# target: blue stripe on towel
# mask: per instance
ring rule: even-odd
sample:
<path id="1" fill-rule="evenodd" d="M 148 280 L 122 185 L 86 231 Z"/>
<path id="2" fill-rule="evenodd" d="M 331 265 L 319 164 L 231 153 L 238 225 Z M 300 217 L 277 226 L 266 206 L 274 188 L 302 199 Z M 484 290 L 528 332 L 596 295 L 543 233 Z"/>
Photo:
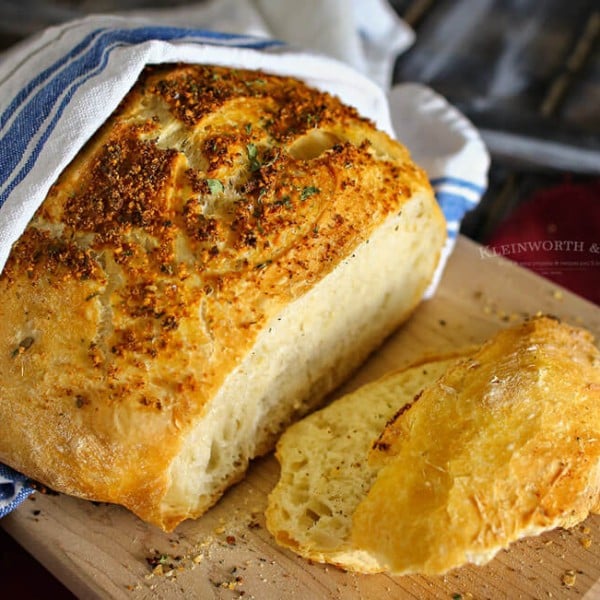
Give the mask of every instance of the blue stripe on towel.
<path id="1" fill-rule="evenodd" d="M 44 70 L 35 77 L 18 93 L 5 111 L 0 116 L 0 131 L 4 127 L 17 108 L 22 107 L 25 101 L 35 88 L 42 84 L 67 62 L 78 55 L 85 50 L 96 37 L 106 29 L 98 29 L 88 35 L 70 51 L 49 67 Z"/>
<path id="2" fill-rule="evenodd" d="M 432 179 L 431 183 L 434 188 L 439 188 L 445 185 L 450 185 L 456 187 L 462 188 L 473 191 L 481 195 L 485 192 L 485 186 L 476 184 L 470 181 L 455 177 L 443 177 Z"/>
<path id="3" fill-rule="evenodd" d="M 27 485 L 27 478 L 4 465 L 0 463 L 0 518 L 6 515 L 13 510 L 31 494 L 33 489 Z"/>
<path id="4" fill-rule="evenodd" d="M 460 223 L 466 213 L 477 205 L 477 201 L 459 194 L 439 190 L 434 188 L 436 198 L 445 217 L 448 224 L 448 236 L 452 239 L 456 238 L 459 228 Z"/>

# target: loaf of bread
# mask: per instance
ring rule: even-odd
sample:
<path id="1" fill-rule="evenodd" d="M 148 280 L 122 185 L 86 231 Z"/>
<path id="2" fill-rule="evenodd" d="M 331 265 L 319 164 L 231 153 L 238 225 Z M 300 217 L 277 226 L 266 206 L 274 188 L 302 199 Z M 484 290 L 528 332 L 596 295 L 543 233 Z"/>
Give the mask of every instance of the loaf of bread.
<path id="1" fill-rule="evenodd" d="M 268 500 L 267 525 L 278 542 L 306 557 L 362 572 L 440 574 L 468 562 L 482 565 L 515 540 L 558 527 L 572 527 L 600 508 L 600 354 L 588 332 L 542 316 L 501 332 L 473 352 L 461 358 L 420 365 L 372 383 L 291 427 L 278 442 L 277 455 L 281 463 L 281 478 Z M 378 435 L 372 432 L 393 408 L 395 394 L 397 411 Z"/>
<path id="2" fill-rule="evenodd" d="M 292 78 L 247 70 L 208 66 L 168 65 L 148 67 L 116 111 L 60 176 L 13 250 L 0 279 L 0 460 L 55 490 L 84 498 L 122 504 L 143 519 L 167 530 L 206 511 L 245 471 L 250 459 L 271 449 L 284 427 L 314 407 L 412 312 L 432 278 L 445 238 L 445 223 L 423 171 L 412 163 L 406 149 L 336 98 Z"/>

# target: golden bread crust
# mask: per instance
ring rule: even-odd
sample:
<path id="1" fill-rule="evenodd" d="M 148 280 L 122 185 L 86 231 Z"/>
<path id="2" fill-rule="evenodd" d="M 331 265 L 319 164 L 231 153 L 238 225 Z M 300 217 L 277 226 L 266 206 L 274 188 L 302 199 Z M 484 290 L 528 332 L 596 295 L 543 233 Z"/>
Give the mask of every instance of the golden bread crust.
<path id="1" fill-rule="evenodd" d="M 519 538 L 557 527 L 570 527 L 585 519 L 591 511 L 597 510 L 600 493 L 600 354 L 589 333 L 543 316 L 499 333 L 471 356 L 452 365 L 434 385 L 427 387 L 416 401 L 390 421 L 371 450 L 371 464 L 381 469 L 372 487 L 353 515 L 353 545 L 373 555 L 386 571 L 398 574 L 418 573 L 438 574 L 467 562 L 482 563 Z"/>
<path id="2" fill-rule="evenodd" d="M 115 113 L 60 176 L 12 252 L 0 280 L 0 460 L 55 489 L 86 498 L 123 504 L 146 520 L 171 529 L 182 517 L 164 517 L 159 506 L 170 483 L 167 470 L 186 436 L 232 370 L 250 350 L 259 332 L 282 308 L 309 291 L 416 193 L 432 196 L 425 174 L 410 161 L 406 150 L 338 100 L 292 79 L 258 72 L 207 66 L 170 65 L 147 68 Z M 444 229 L 443 217 L 435 207 L 438 230 Z"/>

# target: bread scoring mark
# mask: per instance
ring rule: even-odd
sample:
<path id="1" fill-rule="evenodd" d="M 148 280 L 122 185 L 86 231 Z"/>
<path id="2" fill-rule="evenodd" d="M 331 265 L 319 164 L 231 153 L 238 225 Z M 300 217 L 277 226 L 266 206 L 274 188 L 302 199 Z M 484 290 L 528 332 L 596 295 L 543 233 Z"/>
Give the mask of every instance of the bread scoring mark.
<path id="1" fill-rule="evenodd" d="M 194 127 L 205 118 L 219 113 L 226 104 L 234 101 L 246 105 L 253 100 L 259 100 L 264 107 L 258 123 L 250 123 L 252 128 L 258 125 L 267 132 L 270 137 L 279 142 L 285 142 L 313 128 L 350 119 L 367 122 L 353 108 L 343 105 L 336 99 L 329 95 L 304 86 L 299 86 L 299 81 L 291 77 L 274 76 L 258 71 L 197 65 L 187 65 L 175 70 L 159 66 L 146 69 L 148 93 L 162 98 L 176 118 L 190 127 Z"/>
<path id="2" fill-rule="evenodd" d="M 373 452 L 390 453 L 392 446 L 392 440 L 395 440 L 397 437 L 402 435 L 402 429 L 396 426 L 396 425 L 401 417 L 403 415 L 419 400 L 423 393 L 421 389 L 414 397 L 412 401 L 408 402 L 399 408 L 394 414 L 386 423 L 382 431 L 376 440 L 372 444 L 371 450 Z M 374 460 L 374 457 L 370 456 L 369 460 Z"/>

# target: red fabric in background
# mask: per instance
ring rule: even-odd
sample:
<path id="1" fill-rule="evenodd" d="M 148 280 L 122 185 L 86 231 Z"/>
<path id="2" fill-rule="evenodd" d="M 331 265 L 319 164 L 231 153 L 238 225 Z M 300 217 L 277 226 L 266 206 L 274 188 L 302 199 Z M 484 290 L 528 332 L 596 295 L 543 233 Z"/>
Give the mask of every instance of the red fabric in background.
<path id="1" fill-rule="evenodd" d="M 494 232 L 487 244 L 490 249 L 532 270 L 596 304 L 600 304 L 600 178 L 584 184 L 567 183 L 537 192 L 530 199 L 523 202 Z"/>

